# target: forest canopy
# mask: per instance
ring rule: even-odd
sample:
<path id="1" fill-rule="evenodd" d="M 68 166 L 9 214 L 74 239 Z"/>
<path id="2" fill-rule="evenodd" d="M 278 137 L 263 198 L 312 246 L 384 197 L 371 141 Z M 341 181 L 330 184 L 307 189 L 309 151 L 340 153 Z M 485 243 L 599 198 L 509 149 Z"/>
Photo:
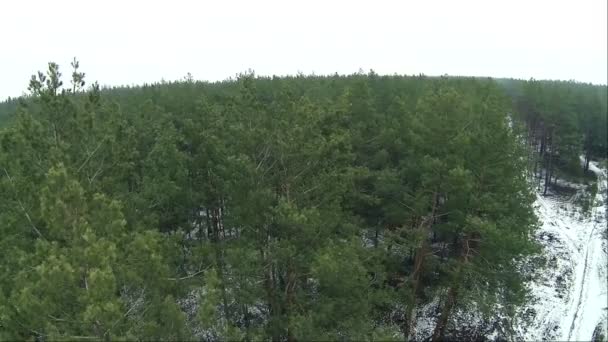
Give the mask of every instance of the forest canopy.
<path id="1" fill-rule="evenodd" d="M 533 238 L 537 223 L 532 204 L 539 179 L 546 188 L 557 177 L 573 177 L 586 171 L 589 159 L 606 158 L 606 87 L 568 82 L 501 80 L 459 77 L 381 76 L 372 72 L 341 76 L 260 77 L 251 72 L 224 82 L 185 81 L 103 89 L 96 84 L 88 87 L 76 60 L 65 85 L 59 65 L 53 63 L 31 78 L 28 96 L 0 104 L 0 264 L 0 339 L 73 340 L 83 339 L 202 340 L 367 340 L 408 339 L 415 336 L 420 307 L 436 302 L 432 340 L 457 334 L 450 318 L 457 312 L 472 312 L 486 318 L 511 316 L 528 295 L 521 263 L 540 249 Z M 581 168 L 579 156 L 587 160 Z"/>

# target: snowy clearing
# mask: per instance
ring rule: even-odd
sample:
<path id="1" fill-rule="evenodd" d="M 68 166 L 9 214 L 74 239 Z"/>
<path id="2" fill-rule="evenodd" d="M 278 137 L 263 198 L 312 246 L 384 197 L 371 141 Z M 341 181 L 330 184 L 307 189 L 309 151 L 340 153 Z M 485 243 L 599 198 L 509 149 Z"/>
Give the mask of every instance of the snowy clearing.
<path id="1" fill-rule="evenodd" d="M 540 276 L 531 282 L 532 295 L 534 299 L 529 306 L 523 308 L 521 320 L 517 330 L 519 337 L 526 341 L 533 340 L 589 341 L 596 337 L 598 326 L 606 337 L 607 330 L 606 313 L 608 300 L 606 278 L 607 266 L 606 241 L 603 235 L 606 228 L 606 200 L 607 179 L 606 170 L 600 170 L 595 163 L 590 163 L 590 170 L 598 176 L 598 190 L 593 202 L 590 213 L 583 214 L 580 208 L 570 200 L 552 196 L 537 195 L 536 208 L 542 225 L 538 232 L 537 237 L 543 246 L 547 263 L 542 270 L 537 270 Z"/>

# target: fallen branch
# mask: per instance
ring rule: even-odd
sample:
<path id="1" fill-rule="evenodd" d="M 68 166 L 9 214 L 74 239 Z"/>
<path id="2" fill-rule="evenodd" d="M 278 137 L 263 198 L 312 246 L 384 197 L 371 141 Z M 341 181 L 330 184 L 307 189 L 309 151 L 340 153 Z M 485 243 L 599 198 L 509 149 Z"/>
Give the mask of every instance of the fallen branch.
<path id="1" fill-rule="evenodd" d="M 104 141 L 103 142 L 103 138 L 102 140 L 91 154 L 89 154 L 85 160 L 80 166 L 77 170 L 77 173 L 81 171 L 81 170 L 87 163 L 90 159 L 97 151 L 100 148 Z"/>
<path id="2" fill-rule="evenodd" d="M 182 277 L 178 278 L 167 278 L 167 280 L 175 281 L 179 281 L 189 279 L 194 277 L 208 270 L 208 268 L 204 269 L 203 269 L 196 272 L 187 276 Z"/>

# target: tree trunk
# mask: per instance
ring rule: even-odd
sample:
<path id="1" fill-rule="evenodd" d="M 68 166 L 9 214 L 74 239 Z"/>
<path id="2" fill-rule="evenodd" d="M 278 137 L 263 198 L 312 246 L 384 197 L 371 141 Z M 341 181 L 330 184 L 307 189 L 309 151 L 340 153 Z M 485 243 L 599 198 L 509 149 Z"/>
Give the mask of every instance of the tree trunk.
<path id="1" fill-rule="evenodd" d="M 470 254 L 474 247 L 471 247 L 471 242 L 475 243 L 471 236 L 463 236 L 461 247 L 461 255 L 458 266 L 454 271 L 454 278 L 452 286 L 449 289 L 443 310 L 434 330 L 432 337 L 432 341 L 438 341 L 443 339 L 448 321 L 451 313 L 457 302 L 458 292 L 460 285 L 461 274 L 464 266 L 468 263 Z"/>
<path id="2" fill-rule="evenodd" d="M 585 140 L 583 148 L 585 152 L 585 156 L 583 168 L 584 172 L 587 172 L 589 168 L 591 145 L 591 143 L 589 131 L 587 131 L 585 135 Z"/>
<path id="3" fill-rule="evenodd" d="M 241 304 L 241 310 L 243 317 L 245 329 L 245 336 L 244 340 L 246 341 L 250 341 L 251 340 L 250 335 L 250 319 L 247 304 L 243 304 L 242 306 Z"/>
<path id="4" fill-rule="evenodd" d="M 409 337 L 414 333 L 415 329 L 416 319 L 415 321 L 416 301 L 417 295 L 425 261 L 425 260 L 430 248 L 427 236 L 431 228 L 434 221 L 435 215 L 437 209 L 438 193 L 435 191 L 432 198 L 432 206 L 430 214 L 426 217 L 422 218 L 418 229 L 422 231 L 423 236 L 422 244 L 416 250 L 414 258 L 414 270 L 411 276 L 412 286 L 412 303 L 402 329 L 404 333 L 405 340 L 409 340 Z"/>
<path id="5" fill-rule="evenodd" d="M 442 312 L 438 322 L 434 330 L 432 337 L 432 342 L 439 341 L 443 338 L 450 314 L 456 303 L 458 291 L 457 284 L 449 288 L 445 304 Z"/>
<path id="6" fill-rule="evenodd" d="M 542 173 L 543 169 L 542 165 L 546 158 L 546 146 L 547 134 L 546 129 L 543 125 L 542 132 L 542 134 L 540 148 L 538 162 L 541 166 L 538 171 L 539 172 L 538 179 L 538 188 L 540 191 L 540 188 L 542 180 Z M 545 168 L 546 170 L 546 166 L 545 164 Z"/>
<path id="7" fill-rule="evenodd" d="M 277 341 L 281 339 L 278 330 L 274 327 L 280 314 L 280 310 L 276 301 L 275 290 L 275 279 L 272 264 L 268 255 L 263 251 L 265 250 L 260 250 L 260 252 L 264 265 L 265 263 L 264 277 L 265 289 L 267 297 L 267 303 L 269 308 L 270 322 L 270 330 L 272 337 L 272 341 Z"/>
<path id="8" fill-rule="evenodd" d="M 288 266 L 285 293 L 286 297 L 285 310 L 285 316 L 288 321 L 286 322 L 287 328 L 287 338 L 288 342 L 292 342 L 296 341 L 296 340 L 293 334 L 293 330 L 289 323 L 289 319 L 291 312 L 295 305 L 295 291 L 296 287 L 297 275 L 292 265 Z"/>
<path id="9" fill-rule="evenodd" d="M 404 339 L 409 340 L 411 336 L 415 333 L 416 325 L 415 313 L 417 308 L 416 301 L 417 295 L 424 262 L 425 256 L 428 252 L 428 243 L 426 240 L 422 242 L 422 246 L 417 249 L 414 260 L 414 271 L 412 274 L 412 303 L 408 313 L 407 314 L 405 325 L 403 329 L 404 333 Z"/>
<path id="10" fill-rule="evenodd" d="M 552 167 L 553 151 L 554 153 L 552 138 L 552 132 L 551 135 L 551 139 L 550 137 L 551 145 L 551 149 L 549 153 L 548 154 L 548 160 L 547 165 L 545 171 L 545 179 L 544 190 L 543 195 L 546 195 L 549 184 L 552 171 Z"/>
<path id="11" fill-rule="evenodd" d="M 213 241 L 212 225 L 211 220 L 211 214 L 209 209 L 205 207 L 207 226 L 206 225 L 207 234 L 207 238 L 209 241 Z"/>
<path id="12" fill-rule="evenodd" d="M 378 248 L 379 241 L 379 229 L 381 229 L 377 226 L 375 227 L 374 244 L 374 248 Z"/>
<path id="13" fill-rule="evenodd" d="M 542 135 L 540 148 L 539 153 L 541 154 L 541 158 L 543 156 L 545 151 L 546 145 L 546 131 L 543 127 L 543 133 Z"/>
<path id="14" fill-rule="evenodd" d="M 211 210 L 212 219 L 211 217 L 212 226 L 214 247 L 215 251 L 216 265 L 221 284 L 221 292 L 226 320 L 230 320 L 230 310 L 229 310 L 224 270 L 223 253 L 220 240 L 221 220 L 220 213 L 218 207 Z"/>

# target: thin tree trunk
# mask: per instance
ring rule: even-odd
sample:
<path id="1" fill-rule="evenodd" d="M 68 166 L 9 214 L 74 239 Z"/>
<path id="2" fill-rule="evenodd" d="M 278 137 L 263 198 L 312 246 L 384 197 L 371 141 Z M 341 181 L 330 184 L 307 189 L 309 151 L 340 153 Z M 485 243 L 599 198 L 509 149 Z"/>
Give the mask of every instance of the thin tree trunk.
<path id="1" fill-rule="evenodd" d="M 414 259 L 414 272 L 412 275 L 412 303 L 407 316 L 404 328 L 404 336 L 405 340 L 409 340 L 410 336 L 414 334 L 416 327 L 416 321 L 415 316 L 417 304 L 417 294 L 419 290 L 419 285 L 421 277 L 425 256 L 428 252 L 428 241 L 422 241 L 422 245 L 417 251 Z"/>
<path id="2" fill-rule="evenodd" d="M 427 236 L 432 226 L 437 208 L 438 195 L 435 191 L 432 198 L 432 207 L 430 215 L 422 219 L 418 229 L 422 231 L 423 236 L 422 244 L 417 249 L 414 258 L 414 270 L 411 276 L 412 280 L 412 303 L 408 313 L 406 319 L 403 329 L 405 339 L 408 340 L 410 336 L 414 333 L 416 321 L 415 319 L 416 303 L 417 294 L 419 290 L 419 286 L 422 275 L 426 257 L 428 255 L 430 247 L 429 245 Z"/>
<path id="3" fill-rule="evenodd" d="M 457 284 L 449 288 L 445 304 L 442 312 L 438 322 L 434 330 L 432 337 L 433 342 L 439 341 L 443 339 L 450 314 L 455 305 L 457 300 L 458 289 Z"/>
<path id="4" fill-rule="evenodd" d="M 245 329 L 245 341 L 250 341 L 250 321 L 248 309 L 247 304 L 243 304 L 242 306 L 241 304 L 241 311 L 243 316 Z"/>
<path id="5" fill-rule="evenodd" d="M 296 285 L 297 275 L 291 264 L 287 271 L 285 294 L 286 295 L 285 316 L 289 319 L 291 312 L 295 305 L 295 291 Z M 293 330 L 290 325 L 288 320 L 287 324 L 287 338 L 288 342 L 292 342 L 296 340 L 293 334 Z"/>
<path id="6" fill-rule="evenodd" d="M 374 244 L 374 248 L 378 248 L 379 238 L 379 229 L 381 229 L 377 226 L 375 227 Z"/>
<path id="7" fill-rule="evenodd" d="M 212 229 L 211 216 L 210 210 L 207 208 L 205 208 L 207 225 L 206 227 L 207 231 L 207 238 L 209 241 L 213 241 Z"/>
<path id="8" fill-rule="evenodd" d="M 278 303 L 276 299 L 276 286 L 275 282 L 276 278 L 273 265 L 267 252 L 262 249 L 260 251 L 264 265 L 264 285 L 267 298 L 267 304 L 269 309 L 270 323 L 269 321 L 270 332 L 272 341 L 277 341 L 281 340 L 280 330 L 276 326 L 281 323 L 279 322 L 281 311 Z"/>
<path id="9" fill-rule="evenodd" d="M 433 342 L 443 339 L 450 315 L 457 302 L 458 292 L 460 285 L 461 273 L 464 266 L 468 263 L 471 250 L 470 244 L 471 240 L 470 236 L 465 236 L 462 241 L 461 247 L 461 257 L 458 266 L 454 272 L 455 278 L 454 276 L 453 284 L 449 289 L 444 307 L 440 317 L 435 327 L 432 337 Z"/>
<path id="10" fill-rule="evenodd" d="M 539 173 L 538 179 L 539 183 L 538 186 L 540 190 L 540 183 L 542 180 L 542 169 L 543 171 L 542 165 L 545 161 L 546 157 L 546 142 L 547 138 L 546 129 L 543 125 L 542 134 L 540 148 L 538 162 L 541 166 L 538 171 Z"/>
<path id="11" fill-rule="evenodd" d="M 528 140 L 528 164 L 533 178 L 536 174 L 537 168 L 537 159 L 535 158 L 536 154 L 536 141 L 537 143 L 536 134 L 537 126 L 535 122 L 529 127 Z"/>
<path id="12" fill-rule="evenodd" d="M 583 168 L 584 172 L 587 172 L 589 167 L 591 144 L 590 136 L 589 132 L 586 132 L 585 137 L 583 148 L 585 152 L 585 155 Z"/>
<path id="13" fill-rule="evenodd" d="M 227 321 L 230 319 L 230 312 L 229 308 L 226 288 L 226 284 L 224 271 L 223 252 L 220 240 L 221 219 L 218 207 L 211 210 L 212 214 L 212 220 L 213 238 L 215 253 L 216 261 L 216 265 L 218 269 L 218 274 L 220 279 L 221 285 L 221 292 L 224 308 L 224 313 Z"/>
<path id="14" fill-rule="evenodd" d="M 547 194 L 548 185 L 549 186 L 552 169 L 552 163 L 554 148 L 553 149 L 552 132 L 550 140 L 551 144 L 551 150 L 549 154 L 548 152 L 548 159 L 547 166 L 545 170 L 545 178 L 544 191 L 543 195 Z"/>
<path id="15" fill-rule="evenodd" d="M 540 150 L 539 153 L 543 156 L 545 151 L 546 145 L 546 129 L 543 128 L 543 132 L 541 140 Z"/>
<path id="16" fill-rule="evenodd" d="M 271 264 L 267 257 L 267 254 L 263 250 L 259 250 L 265 267 L 264 274 L 264 278 L 265 288 L 267 296 L 267 300 L 269 308 L 270 316 L 273 317 L 276 310 L 276 306 L 274 300 L 274 282 L 272 278 L 272 271 Z"/>

